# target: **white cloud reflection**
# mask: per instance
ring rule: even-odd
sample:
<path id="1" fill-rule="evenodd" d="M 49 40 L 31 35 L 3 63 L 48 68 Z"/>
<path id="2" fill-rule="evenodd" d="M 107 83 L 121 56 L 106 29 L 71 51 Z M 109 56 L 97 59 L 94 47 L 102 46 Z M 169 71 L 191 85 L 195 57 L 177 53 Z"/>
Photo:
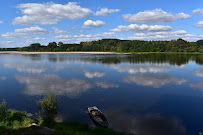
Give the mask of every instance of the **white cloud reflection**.
<path id="1" fill-rule="evenodd" d="M 170 70 L 170 67 L 166 65 L 162 64 L 156 64 L 144 63 L 146 64 L 141 64 L 131 65 L 133 64 L 127 65 L 114 65 L 110 68 L 112 68 L 118 71 L 119 72 L 127 72 L 131 74 L 140 73 L 151 73 L 166 72 Z"/>
<path id="2" fill-rule="evenodd" d="M 197 69 L 199 70 L 195 70 L 194 69 L 193 74 L 195 74 L 196 76 L 203 77 L 203 69 Z"/>
<path id="3" fill-rule="evenodd" d="M 109 109 L 111 110 L 108 109 L 104 111 L 109 113 L 106 114 L 110 122 L 110 127 L 117 131 L 122 132 L 128 133 L 136 135 L 184 135 L 186 131 L 186 129 L 179 119 L 178 119 L 174 117 L 166 117 L 159 115 L 161 114 L 154 113 L 140 114 L 135 112 L 129 113 L 124 110 L 125 109 L 117 108 Z"/>
<path id="4" fill-rule="evenodd" d="M 92 78 L 96 78 L 94 77 L 100 78 L 104 76 L 105 76 L 106 73 L 102 71 L 84 71 L 86 77 L 91 79 Z"/>
<path id="5" fill-rule="evenodd" d="M 118 88 L 119 86 L 119 85 L 106 82 L 99 82 L 99 81 L 95 83 L 96 85 L 97 86 L 105 89 L 112 88 Z"/>
<path id="6" fill-rule="evenodd" d="M 199 88 L 203 89 L 203 82 L 199 82 L 195 83 L 193 82 L 189 84 L 191 85 L 190 86 L 194 88 Z"/>
<path id="7" fill-rule="evenodd" d="M 7 80 L 7 77 L 5 76 L 0 76 L 0 80 L 5 81 L 3 80 Z"/>
<path id="8" fill-rule="evenodd" d="M 16 80 L 21 83 L 26 85 L 26 87 L 24 93 L 28 95 L 42 95 L 46 93 L 47 92 L 51 92 L 56 93 L 60 95 L 67 95 L 67 96 L 72 98 L 75 97 L 80 96 L 81 93 L 85 92 L 92 87 L 92 85 L 89 81 L 80 79 L 64 79 L 57 75 L 40 75 L 36 76 L 30 75 L 22 76 L 24 75 L 16 75 Z"/>
<path id="9" fill-rule="evenodd" d="M 37 65 L 33 66 L 28 64 L 19 64 L 21 63 L 17 64 L 12 64 L 9 63 L 2 65 L 6 68 L 11 68 L 12 69 L 13 68 L 17 70 L 18 72 L 22 72 L 33 73 L 39 74 L 45 71 L 47 68 L 46 66 L 40 66 L 42 65 L 35 66 Z"/>
<path id="10" fill-rule="evenodd" d="M 148 74 L 144 73 L 146 74 L 129 75 L 124 77 L 123 80 L 124 82 L 131 83 L 135 83 L 139 85 L 146 86 L 150 86 L 155 88 L 159 88 L 161 86 L 166 84 L 173 83 L 180 85 L 185 82 L 187 82 L 187 80 L 183 78 L 175 78 L 170 76 L 166 74 L 154 74 L 150 73 Z"/>

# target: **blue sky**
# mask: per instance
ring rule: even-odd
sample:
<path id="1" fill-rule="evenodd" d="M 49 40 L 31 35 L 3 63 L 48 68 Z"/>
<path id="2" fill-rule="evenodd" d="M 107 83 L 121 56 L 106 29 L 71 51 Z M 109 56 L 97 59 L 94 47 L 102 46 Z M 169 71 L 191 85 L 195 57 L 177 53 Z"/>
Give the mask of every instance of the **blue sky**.
<path id="1" fill-rule="evenodd" d="M 82 41 L 90 41 L 105 38 L 114 38 L 134 40 L 168 40 L 180 38 L 190 41 L 196 41 L 203 38 L 203 0 L 197 0 L 190 1 L 182 0 L 129 0 L 71 0 L 73 1 L 65 0 L 55 0 L 51 1 L 47 0 L 1 0 L 0 9 L 0 47 L 15 47 L 28 46 L 29 44 L 37 42 L 46 45 L 51 41 L 59 42 L 61 41 L 65 43 L 78 43 Z"/>

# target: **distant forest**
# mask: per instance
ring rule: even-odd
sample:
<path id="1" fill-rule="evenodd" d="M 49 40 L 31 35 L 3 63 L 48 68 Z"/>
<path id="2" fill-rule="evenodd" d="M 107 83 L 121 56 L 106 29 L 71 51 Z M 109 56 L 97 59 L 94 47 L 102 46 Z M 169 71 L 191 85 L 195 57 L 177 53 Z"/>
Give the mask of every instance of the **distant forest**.
<path id="1" fill-rule="evenodd" d="M 114 52 L 196 52 L 203 53 L 203 40 L 199 40 L 196 42 L 189 42 L 180 38 L 176 40 L 166 41 L 151 41 L 133 40 L 129 40 L 109 39 L 104 39 L 96 41 L 82 42 L 78 44 L 74 43 L 75 44 L 65 44 L 61 42 L 57 43 L 55 42 L 51 42 L 47 45 L 42 45 L 39 43 L 33 43 L 26 47 L 16 48 L 0 48 L 0 51 L 23 51 L 36 52 L 34 51 L 41 52 L 60 52 L 81 51 L 92 51 L 109 52 L 107 51 Z"/>

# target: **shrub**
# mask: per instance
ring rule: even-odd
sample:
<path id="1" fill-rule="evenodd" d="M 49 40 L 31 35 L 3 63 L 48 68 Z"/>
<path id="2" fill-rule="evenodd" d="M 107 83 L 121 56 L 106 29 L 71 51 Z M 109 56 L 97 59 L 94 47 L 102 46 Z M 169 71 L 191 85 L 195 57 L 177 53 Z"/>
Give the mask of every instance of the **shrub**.
<path id="1" fill-rule="evenodd" d="M 57 114 L 58 106 L 58 97 L 59 96 L 49 93 L 45 95 L 43 99 L 39 101 L 39 106 L 42 113 L 43 120 L 44 119 L 49 120 L 53 120 Z"/>
<path id="2" fill-rule="evenodd" d="M 5 120 L 7 113 L 7 104 L 5 100 L 4 99 L 0 105 L 0 121 Z"/>

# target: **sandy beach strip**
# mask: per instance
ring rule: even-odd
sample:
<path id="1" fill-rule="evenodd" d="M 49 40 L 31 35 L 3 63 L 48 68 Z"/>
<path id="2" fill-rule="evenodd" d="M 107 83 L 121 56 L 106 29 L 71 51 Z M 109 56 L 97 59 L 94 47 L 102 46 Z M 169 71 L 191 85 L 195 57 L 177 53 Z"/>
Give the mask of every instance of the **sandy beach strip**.
<path id="1" fill-rule="evenodd" d="M 25 52 L 21 51 L 23 52 L 19 51 L 0 51 L 1 54 L 131 54 L 129 53 L 124 53 L 110 52 Z"/>

